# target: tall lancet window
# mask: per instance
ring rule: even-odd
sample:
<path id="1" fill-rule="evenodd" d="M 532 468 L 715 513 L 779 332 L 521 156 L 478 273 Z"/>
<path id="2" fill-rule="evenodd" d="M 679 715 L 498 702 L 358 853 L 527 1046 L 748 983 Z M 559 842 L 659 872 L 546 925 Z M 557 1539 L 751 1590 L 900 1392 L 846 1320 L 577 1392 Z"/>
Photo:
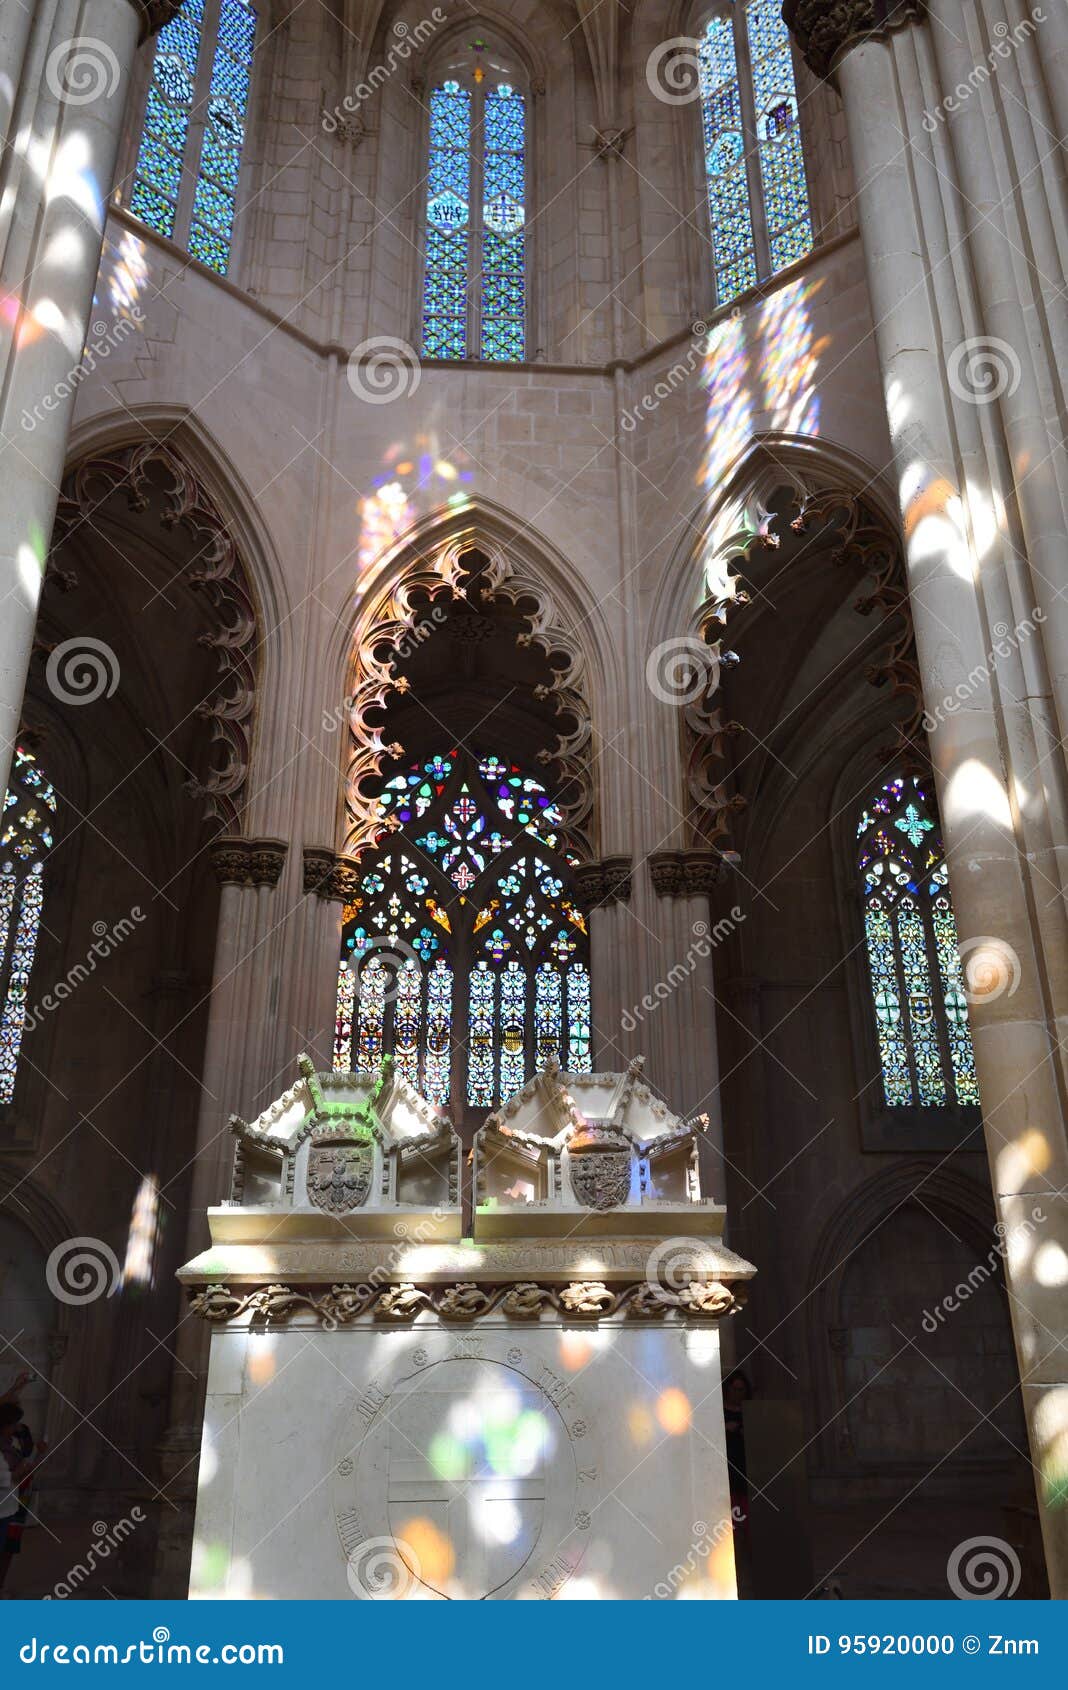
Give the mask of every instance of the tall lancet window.
<path id="1" fill-rule="evenodd" d="M 721 305 L 802 257 L 812 247 L 812 232 L 789 33 L 782 21 L 780 0 L 722 0 L 700 37 L 700 79 L 704 153 L 717 303 Z"/>
<path id="2" fill-rule="evenodd" d="M 17 746 L 0 824 L 0 1104 L 12 1103 L 27 1013 L 28 989 L 35 956 L 44 898 L 44 863 L 52 844 L 57 797 L 31 752 Z"/>
<path id="3" fill-rule="evenodd" d="M 589 959 L 586 922 L 570 891 L 573 862 L 560 840 L 561 812 L 541 783 L 492 752 L 476 757 L 451 748 L 389 779 L 380 798 L 383 835 L 376 852 L 365 858 L 357 895 L 345 910 L 334 1056 L 335 1069 L 373 1069 L 389 1053 L 401 1073 L 433 1102 L 489 1110 L 518 1090 L 535 1071 L 551 1062 L 584 1073 L 591 1068 Z"/>
<path id="4" fill-rule="evenodd" d="M 422 350 L 425 357 L 448 359 L 475 358 L 490 361 L 519 361 L 526 355 L 526 165 L 527 99 L 515 72 L 480 38 L 444 65 L 429 94 L 429 152 L 426 176 Z"/>
<path id="5" fill-rule="evenodd" d="M 191 255 L 223 275 L 228 269 L 233 238 L 237 187 L 248 105 L 257 14 L 247 0 L 185 0 L 180 13 L 158 33 L 129 207 L 144 223 L 186 248 Z"/>
<path id="6" fill-rule="evenodd" d="M 902 775 L 881 786 L 862 813 L 857 828 L 858 862 L 872 998 L 886 1104 L 890 1107 L 974 1106 L 980 1103 L 957 936 L 938 817 L 928 781 Z"/>

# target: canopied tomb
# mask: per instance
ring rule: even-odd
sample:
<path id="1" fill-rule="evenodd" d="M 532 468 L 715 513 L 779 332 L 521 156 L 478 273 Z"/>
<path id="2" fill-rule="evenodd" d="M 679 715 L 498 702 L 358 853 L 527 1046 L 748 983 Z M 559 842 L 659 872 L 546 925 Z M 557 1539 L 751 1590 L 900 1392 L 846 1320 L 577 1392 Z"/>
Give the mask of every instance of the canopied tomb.
<path id="1" fill-rule="evenodd" d="M 394 1075 L 319 1075 L 302 1059 L 299 1083 L 254 1122 L 233 1121 L 238 1147 L 232 1201 L 209 1213 L 212 1247 L 182 1270 L 194 1311 L 213 1325 L 191 1593 L 201 1596 L 380 1598 L 731 1597 L 736 1593 L 720 1388 L 719 1323 L 738 1307 L 753 1269 L 723 1244 L 724 1210 L 700 1195 L 697 1123 L 685 1124 L 653 1093 L 636 1063 L 624 1074 L 541 1073 L 478 1131 L 473 1157 L 475 1208 L 468 1236 L 461 1232 L 458 1144 L 447 1118 Z"/>

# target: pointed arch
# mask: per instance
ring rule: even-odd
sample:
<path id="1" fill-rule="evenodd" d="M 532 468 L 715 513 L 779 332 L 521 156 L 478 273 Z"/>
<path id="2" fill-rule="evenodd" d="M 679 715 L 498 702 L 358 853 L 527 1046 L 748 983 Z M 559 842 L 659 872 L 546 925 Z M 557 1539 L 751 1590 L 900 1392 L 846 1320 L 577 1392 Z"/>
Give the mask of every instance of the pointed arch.
<path id="1" fill-rule="evenodd" d="M 596 857 L 601 823 L 593 775 L 597 710 L 619 684 L 612 647 L 598 607 L 577 585 L 577 573 L 503 509 L 479 500 L 458 513 L 439 509 L 409 531 L 362 581 L 346 641 L 344 690 L 349 729 L 344 776 L 344 807 L 340 828 L 343 854 L 356 856 L 372 842 L 378 829 L 377 796 L 369 791 L 389 755 L 378 722 L 390 699 L 397 697 L 396 652 L 421 642 L 420 625 L 437 605 L 445 606 L 461 597 L 466 556 L 477 551 L 486 560 L 478 578 L 481 601 L 506 606 L 526 624 L 516 643 L 542 653 L 553 678 L 540 692 L 554 707 L 561 724 L 555 745 L 540 757 L 555 769 L 566 836 L 580 863 Z"/>

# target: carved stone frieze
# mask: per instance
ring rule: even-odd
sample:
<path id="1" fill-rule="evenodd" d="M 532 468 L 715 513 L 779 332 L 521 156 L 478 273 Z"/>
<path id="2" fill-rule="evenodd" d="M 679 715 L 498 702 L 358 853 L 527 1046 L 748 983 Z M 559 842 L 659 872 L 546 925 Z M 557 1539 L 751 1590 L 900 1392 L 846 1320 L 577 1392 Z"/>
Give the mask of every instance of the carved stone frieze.
<path id="1" fill-rule="evenodd" d="M 784 0 L 783 17 L 810 68 L 818 77 L 830 77 L 843 53 L 863 40 L 881 37 L 914 21 L 922 21 L 926 15 L 926 0 Z"/>
<path id="2" fill-rule="evenodd" d="M 629 1320 L 659 1320 L 672 1313 L 681 1318 L 718 1319 L 738 1311 L 744 1295 L 719 1281 L 693 1281 L 679 1293 L 645 1281 L 612 1287 L 602 1282 L 577 1282 L 565 1285 L 459 1283 L 449 1286 L 418 1286 L 411 1282 L 389 1286 L 335 1284 L 329 1287 L 292 1287 L 279 1283 L 233 1291 L 225 1284 L 211 1284 L 193 1293 L 190 1312 L 217 1325 L 249 1316 L 265 1322 L 285 1322 L 295 1313 L 312 1312 L 326 1330 L 335 1330 L 369 1313 L 376 1322 L 405 1325 L 428 1313 L 447 1323 L 468 1323 L 496 1311 L 515 1321 L 534 1321 L 550 1310 L 565 1319 L 592 1320 L 623 1312 Z"/>
<path id="3" fill-rule="evenodd" d="M 220 885 L 233 884 L 245 886 L 276 886 L 280 877 L 288 849 L 288 842 L 274 839 L 249 840 L 236 835 L 224 835 L 209 843 L 208 853 L 214 873 Z"/>

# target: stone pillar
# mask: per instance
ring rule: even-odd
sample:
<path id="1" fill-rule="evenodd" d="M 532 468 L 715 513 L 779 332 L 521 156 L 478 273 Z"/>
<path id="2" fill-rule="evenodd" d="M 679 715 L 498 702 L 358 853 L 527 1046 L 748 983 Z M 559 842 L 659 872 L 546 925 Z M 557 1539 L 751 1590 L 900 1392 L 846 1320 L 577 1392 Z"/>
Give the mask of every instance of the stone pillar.
<path id="1" fill-rule="evenodd" d="M 712 954 L 716 941 L 711 930 L 709 896 L 724 870 L 720 853 L 705 849 L 654 852 L 649 859 L 650 879 L 656 896 L 657 974 L 640 1006 L 647 1030 L 645 1041 L 650 1073 L 662 1077 L 659 1083 L 685 1116 L 706 1115 L 707 1124 L 702 1143 L 703 1179 L 715 1201 L 723 1203 L 726 1198 L 723 1131 L 716 1024 L 717 1008 Z"/>
<path id="2" fill-rule="evenodd" d="M 303 848 L 303 881 L 304 901 L 300 947 L 294 964 L 303 971 L 299 1003 L 294 1006 L 293 1024 L 301 1029 L 300 1050 L 307 1053 L 320 1071 L 332 1068 L 343 908 L 356 895 L 360 871 L 357 864 L 327 848 Z"/>
<path id="3" fill-rule="evenodd" d="M 594 1070 L 615 1068 L 620 1057 L 635 1055 L 622 1024 L 628 999 L 626 930 L 629 919 L 628 905 L 632 891 L 631 860 L 628 856 L 612 856 L 583 864 L 576 872 L 576 892 L 587 919 L 590 947 L 591 1003 L 591 1059 Z"/>
<path id="4" fill-rule="evenodd" d="M 285 841 L 222 836 L 208 848 L 220 888 L 218 928 L 187 1225 L 186 1252 L 202 1250 L 208 1240 L 207 1209 L 228 1198 L 234 1148 L 227 1121 L 235 1106 L 249 1108 L 258 1090 L 274 1076 L 270 1067 L 274 1018 L 271 1005 L 281 969 L 275 965 L 280 944 L 273 942 L 285 922 L 272 905 L 289 849 Z M 154 1587 L 157 1596 L 182 1596 L 187 1589 L 191 1520 L 196 1487 L 201 1413 L 207 1353 L 203 1332 L 183 1309 L 174 1338 L 175 1361 L 168 1428 L 160 1447 L 161 1506 Z"/>
<path id="5" fill-rule="evenodd" d="M 965 971 L 997 1213 L 1006 1235 L 1006 1271 L 1052 1594 L 1068 1597 L 1068 1311 L 1059 1267 L 1068 1257 L 1068 1087 L 1059 1032 L 1068 1007 L 1066 778 L 1062 742 L 1068 726 L 1068 613 L 1062 597 L 1068 509 L 1068 477 L 1056 417 L 1066 325 L 1045 267 L 1052 262 L 1058 287 L 1064 270 L 1064 169 L 1051 110 L 1063 105 L 1064 20 L 1038 21 L 1020 5 L 985 0 L 786 0 L 783 13 L 812 69 L 839 82 L 856 169 L 858 205 L 903 521 L 913 618 Z"/>
<path id="6" fill-rule="evenodd" d="M 5 7 L 0 27 L 0 118 L 5 146 L 5 176 L 0 218 L 0 596 L 0 791 L 5 789 L 22 704 L 43 571 L 52 530 L 77 387 L 75 377 L 86 340 L 130 72 L 137 44 L 177 12 L 179 0 L 37 0 L 37 4 Z"/>

